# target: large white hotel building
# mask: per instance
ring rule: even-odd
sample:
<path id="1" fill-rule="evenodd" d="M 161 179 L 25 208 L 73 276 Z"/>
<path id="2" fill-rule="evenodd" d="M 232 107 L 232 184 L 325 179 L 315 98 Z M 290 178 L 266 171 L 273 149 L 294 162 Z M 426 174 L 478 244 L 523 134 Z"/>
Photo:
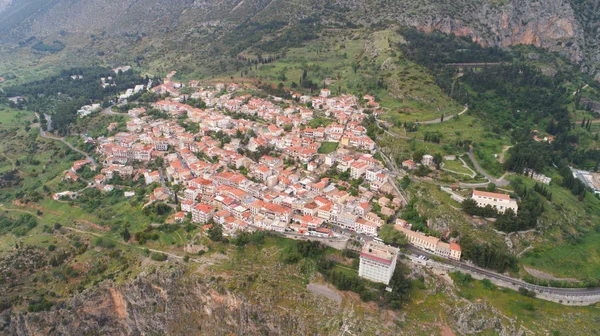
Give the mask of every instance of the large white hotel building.
<path id="1" fill-rule="evenodd" d="M 396 265 L 399 249 L 377 242 L 372 241 L 366 243 L 362 250 L 360 255 L 359 276 L 374 282 L 384 283 L 384 284 L 388 285 L 393 275 Z"/>

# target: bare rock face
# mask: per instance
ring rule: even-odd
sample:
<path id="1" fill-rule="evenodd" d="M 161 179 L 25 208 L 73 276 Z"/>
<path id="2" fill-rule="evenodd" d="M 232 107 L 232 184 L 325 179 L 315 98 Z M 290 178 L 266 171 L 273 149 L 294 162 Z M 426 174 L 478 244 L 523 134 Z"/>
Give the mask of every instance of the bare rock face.
<path id="1" fill-rule="evenodd" d="M 49 312 L 29 313 L 12 313 L 5 311 L 0 314 L 0 322 L 5 325 L 9 335 L 44 335 L 48 334 L 79 335 L 93 334 L 106 335 L 140 335 L 157 334 L 180 335 L 220 335 L 235 334 L 242 335 L 259 334 L 304 335 L 310 331 L 310 323 L 302 322 L 292 312 L 274 308 L 266 302 L 250 303 L 248 299 L 220 287 L 218 280 L 210 280 L 205 283 L 197 278 L 193 280 L 188 276 L 184 276 L 183 270 L 175 270 L 170 274 L 160 273 L 140 275 L 135 281 L 120 286 L 110 282 L 83 292 L 62 304 L 54 307 Z"/>
<path id="2" fill-rule="evenodd" d="M 506 318 L 498 313 L 494 308 L 485 303 L 472 303 L 465 300 L 452 310 L 452 315 L 456 322 L 456 327 L 458 332 L 463 335 L 480 333 L 485 330 L 494 330 L 501 335 L 517 335 L 521 334 L 517 332 L 515 326 L 516 321 L 508 320 L 509 324 L 503 323 L 502 317 Z"/>
<path id="3" fill-rule="evenodd" d="M 453 33 L 459 36 L 470 36 L 483 45 L 494 45 L 504 47 L 522 44 L 545 48 L 556 51 L 562 51 L 574 61 L 579 62 L 583 60 L 583 54 L 580 47 L 580 43 L 583 36 L 583 30 L 577 21 L 573 10 L 566 1 L 558 0 L 545 0 L 537 2 L 522 0 L 514 0 L 506 5 L 498 7 L 487 4 L 482 5 L 477 12 L 473 13 L 473 18 L 482 23 L 479 27 L 467 24 L 461 20 L 448 19 L 432 20 L 424 25 L 422 29 L 431 31 L 435 29 L 447 33 Z"/>

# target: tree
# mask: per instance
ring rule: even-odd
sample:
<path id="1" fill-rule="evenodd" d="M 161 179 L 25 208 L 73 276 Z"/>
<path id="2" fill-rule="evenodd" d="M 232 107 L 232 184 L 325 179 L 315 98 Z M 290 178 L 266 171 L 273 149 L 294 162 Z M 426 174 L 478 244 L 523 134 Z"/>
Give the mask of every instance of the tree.
<path id="1" fill-rule="evenodd" d="M 420 151 L 415 151 L 412 156 L 413 159 L 415 163 L 417 163 L 421 161 L 425 152 L 422 150 L 418 150 Z"/>
<path id="2" fill-rule="evenodd" d="M 122 233 L 122 236 L 125 242 L 129 241 L 131 237 L 131 235 L 127 228 L 125 228 Z"/>
<path id="3" fill-rule="evenodd" d="M 431 171 L 428 167 L 424 165 L 420 165 L 416 171 L 415 170 L 415 175 L 420 176 L 418 177 L 423 177 L 429 174 Z"/>
<path id="4" fill-rule="evenodd" d="M 379 233 L 379 237 L 387 244 L 395 246 L 403 246 L 408 244 L 408 240 L 406 236 L 400 231 L 395 229 L 394 225 L 390 224 L 384 224 L 380 229 Z"/>
<path id="5" fill-rule="evenodd" d="M 475 215 L 479 214 L 479 212 L 480 208 L 478 206 L 476 201 L 472 199 L 468 198 L 462 202 L 462 208 L 464 212 L 470 215 Z"/>
<path id="6" fill-rule="evenodd" d="M 443 162 L 443 157 L 441 153 L 435 153 L 433 157 L 433 160 L 437 170 L 439 170 L 442 162 Z"/>
<path id="7" fill-rule="evenodd" d="M 215 223 L 208 231 L 209 238 L 213 241 L 220 241 L 223 239 L 222 226 L 219 224 Z"/>
<path id="8" fill-rule="evenodd" d="M 402 189 L 405 189 L 410 185 L 411 181 L 408 175 L 404 175 L 401 181 L 401 185 Z"/>
<path id="9" fill-rule="evenodd" d="M 490 192 L 495 192 L 496 188 L 496 184 L 492 183 L 489 183 L 487 187 L 487 190 Z"/>
<path id="10" fill-rule="evenodd" d="M 390 281 L 389 286 L 393 291 L 385 293 L 385 302 L 393 309 L 400 309 L 403 304 L 408 300 L 410 288 L 411 288 L 411 281 L 405 277 L 402 268 L 397 266 Z"/>

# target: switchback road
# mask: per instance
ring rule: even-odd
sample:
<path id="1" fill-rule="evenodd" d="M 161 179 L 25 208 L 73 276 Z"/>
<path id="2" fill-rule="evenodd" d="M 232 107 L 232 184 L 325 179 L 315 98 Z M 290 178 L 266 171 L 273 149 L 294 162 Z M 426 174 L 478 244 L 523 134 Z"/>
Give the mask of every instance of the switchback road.
<path id="1" fill-rule="evenodd" d="M 500 187 L 509 185 L 510 182 L 504 179 L 504 175 L 498 179 L 497 179 L 493 177 L 489 174 L 480 166 L 475 157 L 473 151 L 473 146 L 470 146 L 469 153 L 468 151 L 468 156 L 477 171 L 486 178 L 487 178 L 490 183 L 494 183 L 495 185 Z"/>

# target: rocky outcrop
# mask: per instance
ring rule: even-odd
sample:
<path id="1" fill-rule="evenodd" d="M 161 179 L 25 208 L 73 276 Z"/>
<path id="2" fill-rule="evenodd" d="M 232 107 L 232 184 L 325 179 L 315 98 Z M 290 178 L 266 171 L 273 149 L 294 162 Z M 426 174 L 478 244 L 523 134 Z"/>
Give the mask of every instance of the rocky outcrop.
<path id="1" fill-rule="evenodd" d="M 453 33 L 459 36 L 472 36 L 474 40 L 484 45 L 494 45 L 504 47 L 522 44 L 545 48 L 550 50 L 562 52 L 574 61 L 579 62 L 583 60 L 583 53 L 580 46 L 584 33 L 576 19 L 573 10 L 567 2 L 559 0 L 547 0 L 536 2 L 521 0 L 515 0 L 503 6 L 493 6 L 486 3 L 470 16 L 470 19 L 482 24 L 474 25 L 466 23 L 464 19 L 443 18 L 439 19 L 430 19 L 423 23 L 418 24 L 418 27 L 426 31 L 437 30 L 447 33 Z"/>
<path id="2" fill-rule="evenodd" d="M 230 334 L 245 335 L 267 334 L 282 335 L 305 335 L 311 333 L 315 321 L 303 320 L 290 310 L 275 308 L 270 304 L 269 300 L 253 302 L 239 293 L 235 293 L 222 287 L 219 279 L 203 279 L 184 275 L 183 268 L 166 273 L 141 274 L 131 283 L 120 285 L 108 282 L 97 288 L 88 289 L 65 302 L 57 305 L 47 312 L 31 313 L 12 313 L 8 310 L 0 314 L 0 321 L 7 325 L 4 329 L 10 335 L 56 334 L 69 335 L 140 335 L 157 334 L 180 335 L 226 335 Z"/>
<path id="3" fill-rule="evenodd" d="M 470 36 L 475 41 L 485 46 L 497 46 L 504 47 L 522 44 L 540 47 L 560 52 L 575 62 L 584 62 L 589 56 L 584 49 L 586 38 L 596 39 L 594 36 L 587 36 L 574 10 L 568 0 L 511 0 L 502 4 L 484 0 L 467 0 L 448 2 L 396 2 L 394 6 L 386 6 L 382 0 L 360 2 L 350 0 L 341 2 L 356 10 L 356 19 L 366 23 L 375 22 L 394 22 L 414 26 L 423 31 L 439 31 L 460 36 Z M 590 50 L 592 54 L 599 54 L 599 50 Z"/>

